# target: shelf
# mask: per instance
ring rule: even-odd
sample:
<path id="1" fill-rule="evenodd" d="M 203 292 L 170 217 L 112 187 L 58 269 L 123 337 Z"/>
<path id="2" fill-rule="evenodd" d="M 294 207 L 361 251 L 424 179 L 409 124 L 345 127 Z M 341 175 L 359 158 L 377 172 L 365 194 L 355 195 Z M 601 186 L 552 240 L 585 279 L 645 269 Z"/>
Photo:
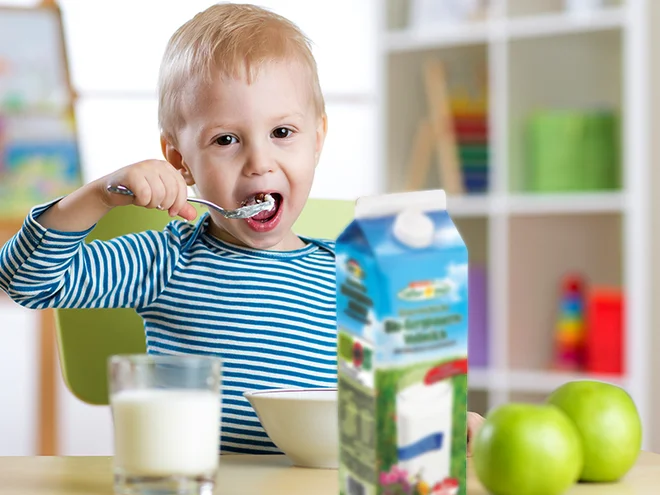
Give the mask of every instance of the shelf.
<path id="1" fill-rule="evenodd" d="M 386 35 L 385 44 L 386 50 L 392 53 L 404 52 L 452 47 L 479 44 L 485 44 L 488 40 L 489 33 L 488 24 L 483 22 L 452 26 L 443 26 L 436 32 L 429 30 L 423 30 L 416 31 L 412 29 L 408 29 L 390 32 Z"/>
<path id="2" fill-rule="evenodd" d="M 580 16 L 563 13 L 548 14 L 529 16 L 511 19 L 506 24 L 505 33 L 512 39 L 545 37 L 576 33 L 580 33 L 621 28 L 625 21 L 625 9 L 619 7 L 604 9 L 591 15 Z"/>
<path id="3" fill-rule="evenodd" d="M 520 215 L 570 214 L 609 213 L 618 213 L 623 211 L 625 207 L 625 197 L 623 193 L 617 192 L 598 192 L 586 193 L 524 194 L 515 194 L 508 197 L 507 204 L 507 209 L 511 214 Z"/>
<path id="4" fill-rule="evenodd" d="M 487 368 L 470 368 L 468 375 L 468 388 L 473 391 L 488 391 L 505 390 L 509 392 L 517 392 L 541 394 L 548 394 L 564 384 L 572 381 L 585 380 L 601 381 L 614 384 L 625 388 L 627 383 L 626 377 L 615 375 L 605 375 L 575 372 L 532 370 L 498 371 Z"/>
<path id="5" fill-rule="evenodd" d="M 484 217 L 489 216 L 492 208 L 491 203 L 491 198 L 487 195 L 477 195 L 471 196 L 467 195 L 465 196 L 449 196 L 447 199 L 447 210 L 451 216 L 456 218 L 477 217 Z"/>
<path id="6" fill-rule="evenodd" d="M 652 305 L 647 296 L 653 277 L 644 260 L 649 254 L 648 188 L 651 183 L 648 168 L 653 141 L 645 130 L 652 127 L 648 77 L 654 69 L 652 49 L 656 44 L 647 20 L 658 13 L 654 1 L 605 0 L 607 7 L 581 15 L 564 11 L 564 0 L 500 0 L 485 20 L 428 28 L 408 23 L 412 0 L 386 0 L 385 20 L 379 33 L 383 83 L 381 90 L 383 130 L 379 135 L 383 165 L 387 174 L 382 188 L 391 193 L 410 186 L 414 144 L 420 120 L 429 116 L 423 67 L 426 60 L 434 57 L 445 64 L 450 94 L 456 98 L 456 112 L 467 111 L 470 101 L 487 92 L 488 124 L 488 192 L 447 196 L 447 209 L 469 250 L 471 266 L 486 269 L 486 311 L 473 310 L 474 315 L 485 315 L 487 361 L 474 359 L 468 375 L 470 406 L 488 410 L 514 400 L 544 401 L 548 394 L 567 382 L 586 379 L 612 383 L 627 389 L 638 405 L 645 426 L 656 427 L 648 390 L 654 378 L 647 353 L 653 320 Z M 624 339 L 626 370 L 625 376 L 552 371 L 563 278 L 571 274 L 582 275 L 588 285 L 619 288 L 633 309 L 628 314 Z M 593 156 L 616 157 L 616 169 L 604 160 L 601 178 L 593 167 L 580 179 L 578 168 L 594 163 L 580 157 L 577 146 L 564 136 L 559 121 L 549 120 L 557 142 L 543 141 L 556 156 L 542 155 L 533 145 L 535 118 L 561 111 L 586 113 L 602 110 L 616 115 L 615 132 L 604 130 Z M 418 189 L 442 188 L 441 170 L 432 163 Z M 472 331 L 471 340 L 480 341 L 479 330 Z M 602 188 L 588 190 L 590 183 Z M 545 185 L 549 192 L 538 192 Z M 657 434 L 653 445 L 660 445 Z"/>
<path id="7" fill-rule="evenodd" d="M 510 44 L 506 92 L 516 97 L 508 99 L 505 111 L 507 116 L 507 158 L 508 192 L 528 194 L 536 168 L 530 145 L 530 126 L 532 117 L 553 109 L 577 111 L 589 111 L 595 109 L 605 109 L 616 114 L 617 125 L 626 126 L 621 117 L 625 115 L 623 97 L 625 87 L 621 74 L 625 72 L 622 50 L 625 45 L 623 31 L 614 30 L 574 34 L 570 36 L 529 38 L 513 40 Z M 570 161 L 557 163 L 558 170 L 572 170 L 583 165 L 578 155 L 574 154 Z M 555 137 L 557 147 L 574 147 L 570 140 L 564 141 Z M 627 163 L 621 164 L 627 160 L 622 154 L 617 162 L 617 175 Z M 570 156 L 573 151 L 568 151 L 565 155 L 558 153 L 557 157 Z M 613 145 L 625 149 L 625 143 L 620 142 Z M 608 209 L 607 203 L 599 206 Z M 611 181 L 607 181 L 619 184 L 620 180 Z M 543 173 L 547 180 L 548 171 Z"/>
<path id="8" fill-rule="evenodd" d="M 500 21 L 464 23 L 451 26 L 439 26 L 435 29 L 416 30 L 411 28 L 391 31 L 385 35 L 385 50 L 394 53 L 427 50 L 488 43 L 490 38 L 501 37 L 513 39 L 533 38 L 616 29 L 623 27 L 625 22 L 625 8 L 618 7 L 604 9 L 593 14 L 581 16 L 559 13 L 533 15 Z"/>
<path id="9" fill-rule="evenodd" d="M 491 371 L 486 368 L 470 368 L 468 374 L 468 388 L 471 390 L 488 390 L 492 387 L 491 383 L 490 376 Z"/>
<path id="10" fill-rule="evenodd" d="M 578 214 L 619 213 L 623 212 L 626 206 L 626 199 L 624 194 L 620 192 L 585 192 L 583 193 L 521 193 L 495 198 L 490 195 L 458 196 L 448 196 L 447 201 L 447 208 L 451 216 L 456 218 L 487 217 L 496 213 L 506 213 L 517 216 L 537 216 L 559 214 Z"/>
<path id="11" fill-rule="evenodd" d="M 581 380 L 592 380 L 608 382 L 620 386 L 625 386 L 626 381 L 624 377 L 613 375 L 600 375 L 581 373 L 562 372 L 554 371 L 542 371 L 522 370 L 508 372 L 508 389 L 513 392 L 549 393 L 567 382 Z"/>

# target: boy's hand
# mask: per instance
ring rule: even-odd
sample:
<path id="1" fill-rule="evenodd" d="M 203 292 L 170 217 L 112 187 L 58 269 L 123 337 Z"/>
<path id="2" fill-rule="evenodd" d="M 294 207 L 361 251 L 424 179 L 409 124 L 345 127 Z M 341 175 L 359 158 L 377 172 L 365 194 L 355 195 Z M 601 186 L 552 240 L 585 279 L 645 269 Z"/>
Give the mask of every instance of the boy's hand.
<path id="1" fill-rule="evenodd" d="M 87 184 L 64 197 L 38 216 L 37 220 L 44 228 L 67 232 L 81 232 L 92 227 L 114 207 L 133 204 L 149 208 L 160 208 L 168 211 L 171 216 L 178 215 L 187 220 L 193 220 L 196 216 L 196 209 L 187 202 L 187 185 L 182 175 L 168 162 L 157 160 L 146 160 L 123 168 L 107 176 Z M 135 196 L 130 196 L 108 192 L 108 185 L 123 185 L 133 192 Z"/>
<path id="2" fill-rule="evenodd" d="M 160 160 L 145 160 L 122 168 L 100 180 L 99 184 L 102 188 L 101 195 L 103 202 L 109 207 L 123 206 L 132 204 L 148 208 L 166 210 L 173 217 L 178 215 L 187 220 L 193 220 L 196 216 L 196 209 L 187 202 L 187 185 L 181 173 L 168 162 Z M 135 196 L 129 196 L 110 192 L 106 189 L 110 185 L 121 185 L 132 191 Z"/>
<path id="3" fill-rule="evenodd" d="M 467 419 L 467 426 L 468 430 L 467 439 L 467 454 L 469 458 L 472 454 L 472 443 L 474 438 L 485 420 L 482 416 L 474 412 L 468 412 Z"/>

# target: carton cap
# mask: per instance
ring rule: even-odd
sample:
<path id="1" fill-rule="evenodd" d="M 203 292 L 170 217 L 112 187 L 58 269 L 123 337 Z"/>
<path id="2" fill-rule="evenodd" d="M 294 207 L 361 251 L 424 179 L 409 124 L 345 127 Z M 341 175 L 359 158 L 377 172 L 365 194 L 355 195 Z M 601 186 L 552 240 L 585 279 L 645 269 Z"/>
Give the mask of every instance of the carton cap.
<path id="1" fill-rule="evenodd" d="M 429 246 L 433 241 L 435 229 L 433 221 L 421 211 L 413 210 L 407 210 L 397 215 L 394 225 L 394 235 L 399 241 L 408 246 L 414 248 L 424 248 Z"/>

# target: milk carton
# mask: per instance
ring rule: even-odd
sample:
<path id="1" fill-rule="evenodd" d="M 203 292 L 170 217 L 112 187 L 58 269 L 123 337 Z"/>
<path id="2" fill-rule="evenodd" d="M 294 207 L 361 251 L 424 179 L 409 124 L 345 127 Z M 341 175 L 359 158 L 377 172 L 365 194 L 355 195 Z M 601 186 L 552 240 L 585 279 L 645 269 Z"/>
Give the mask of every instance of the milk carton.
<path id="1" fill-rule="evenodd" d="M 336 248 L 340 454 L 340 495 L 466 495 L 466 419 L 467 377 L 468 251 L 446 209 L 446 199 L 443 191 L 437 190 L 359 198 L 356 207 L 356 218 L 338 238 Z"/>

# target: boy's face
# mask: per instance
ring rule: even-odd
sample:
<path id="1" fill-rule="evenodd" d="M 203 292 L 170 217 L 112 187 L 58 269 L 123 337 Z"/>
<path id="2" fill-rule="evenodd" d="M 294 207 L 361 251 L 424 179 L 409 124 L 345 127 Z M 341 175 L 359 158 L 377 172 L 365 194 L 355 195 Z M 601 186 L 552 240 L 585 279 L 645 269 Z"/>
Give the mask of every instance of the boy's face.
<path id="1" fill-rule="evenodd" d="M 229 220 L 213 210 L 211 233 L 227 241 L 259 249 L 289 250 L 301 247 L 301 242 L 290 229 L 307 201 L 326 133 L 326 116 L 318 116 L 312 101 L 312 93 L 305 70 L 297 64 L 284 62 L 264 64 L 250 85 L 244 78 L 216 78 L 213 84 L 189 88 L 182 111 L 185 125 L 178 134 L 179 165 L 176 158 L 168 160 L 189 174 L 188 183 L 196 185 L 201 196 L 227 209 L 234 209 L 252 201 L 258 193 L 270 193 L 275 199 L 275 209 L 264 216 L 243 220 Z"/>

